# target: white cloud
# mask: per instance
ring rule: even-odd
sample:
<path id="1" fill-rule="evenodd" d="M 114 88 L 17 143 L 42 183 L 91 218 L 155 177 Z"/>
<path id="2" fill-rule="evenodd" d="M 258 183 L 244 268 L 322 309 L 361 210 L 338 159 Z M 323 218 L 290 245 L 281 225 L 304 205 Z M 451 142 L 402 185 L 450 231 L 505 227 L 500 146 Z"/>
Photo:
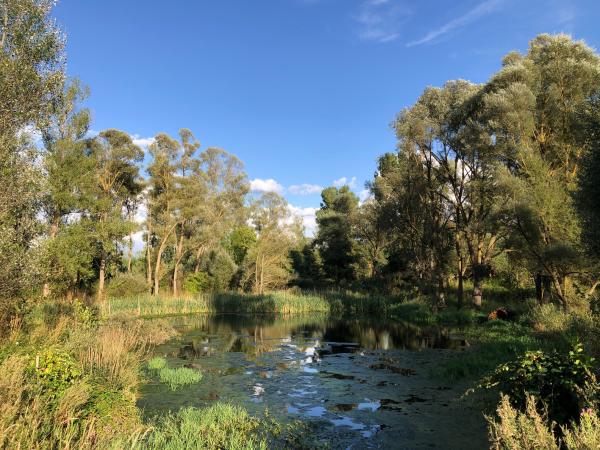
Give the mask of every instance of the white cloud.
<path id="1" fill-rule="evenodd" d="M 407 47 L 410 47 L 428 43 L 444 35 L 453 30 L 463 27 L 476 20 L 497 10 L 500 6 L 503 0 L 486 0 L 475 7 L 463 15 L 450 21 L 438 28 L 430 31 L 423 37 L 420 39 L 412 41 L 406 44 Z"/>
<path id="2" fill-rule="evenodd" d="M 288 209 L 293 216 L 301 218 L 303 225 L 305 229 L 305 234 L 308 236 L 314 236 L 317 227 L 316 220 L 316 214 L 317 208 L 311 207 L 298 207 L 288 204 Z"/>
<path id="3" fill-rule="evenodd" d="M 411 11 L 404 4 L 391 0 L 364 0 L 361 5 L 359 14 L 354 18 L 359 26 L 358 35 L 361 39 L 383 43 L 396 40 L 400 35 L 401 27 L 411 14 Z"/>
<path id="4" fill-rule="evenodd" d="M 372 198 L 371 193 L 369 189 L 362 189 L 358 194 L 360 204 L 362 204 L 371 198 Z"/>
<path id="5" fill-rule="evenodd" d="M 283 186 L 273 179 L 261 179 L 257 178 L 250 181 L 250 190 L 256 192 L 275 192 L 281 194 L 284 190 Z"/>
<path id="6" fill-rule="evenodd" d="M 140 135 L 136 134 L 132 134 L 130 135 L 134 144 L 140 147 L 145 151 L 146 151 L 149 146 L 153 143 L 154 143 L 155 139 L 154 137 L 141 137 Z"/>
<path id="7" fill-rule="evenodd" d="M 346 177 L 341 177 L 341 178 L 334 180 L 332 183 L 334 187 L 341 187 L 345 185 L 349 186 L 350 188 L 354 188 L 356 185 L 356 177 L 351 177 L 353 178 L 349 179 Z"/>
<path id="8" fill-rule="evenodd" d="M 288 187 L 287 192 L 291 194 L 298 195 L 308 195 L 312 194 L 319 193 L 323 190 L 323 187 L 318 185 L 312 184 L 304 183 L 299 185 L 292 185 Z"/>

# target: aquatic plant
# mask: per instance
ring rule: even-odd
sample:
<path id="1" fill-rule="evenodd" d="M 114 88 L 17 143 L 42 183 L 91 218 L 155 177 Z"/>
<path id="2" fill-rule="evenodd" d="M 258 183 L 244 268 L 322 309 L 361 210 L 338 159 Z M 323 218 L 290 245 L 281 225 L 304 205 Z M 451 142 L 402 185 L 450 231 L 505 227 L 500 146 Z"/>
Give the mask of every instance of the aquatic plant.
<path id="1" fill-rule="evenodd" d="M 169 385 L 169 387 L 173 390 L 183 386 L 199 382 L 202 378 L 202 373 L 199 371 L 194 369 L 183 367 L 174 368 L 164 367 L 158 371 L 158 376 L 160 381 Z"/>
<path id="2" fill-rule="evenodd" d="M 162 357 L 153 357 L 153 358 L 149 360 L 147 364 L 147 368 L 151 370 L 159 370 L 165 367 L 166 367 L 167 363 L 166 359 Z"/>

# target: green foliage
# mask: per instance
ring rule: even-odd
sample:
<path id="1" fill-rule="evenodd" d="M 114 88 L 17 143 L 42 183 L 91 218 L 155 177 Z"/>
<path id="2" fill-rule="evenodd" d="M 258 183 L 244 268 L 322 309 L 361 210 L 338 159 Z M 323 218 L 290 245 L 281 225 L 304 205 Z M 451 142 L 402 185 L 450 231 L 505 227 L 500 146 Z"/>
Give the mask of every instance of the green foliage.
<path id="1" fill-rule="evenodd" d="M 174 390 L 187 385 L 197 383 L 202 380 L 202 373 L 199 371 L 194 369 L 183 367 L 173 368 L 163 367 L 158 372 L 158 377 L 160 382 L 168 384 L 171 389 Z"/>
<path id="2" fill-rule="evenodd" d="M 153 357 L 153 358 L 149 360 L 147 364 L 147 368 L 150 370 L 159 370 L 165 367 L 166 367 L 167 363 L 166 359 L 162 357 Z"/>
<path id="3" fill-rule="evenodd" d="M 249 226 L 245 225 L 234 229 L 227 238 L 225 243 L 225 247 L 228 251 L 236 264 L 239 266 L 244 260 L 250 248 L 255 244 L 257 239 L 256 232 Z"/>
<path id="4" fill-rule="evenodd" d="M 321 207 L 317 212 L 318 231 L 315 240 L 320 255 L 323 262 L 323 270 L 327 278 L 336 283 L 344 282 L 348 283 L 355 280 L 358 260 L 358 256 L 353 238 L 352 224 L 358 208 L 358 198 L 346 185 L 340 188 L 330 187 L 323 190 Z"/>
<path id="5" fill-rule="evenodd" d="M 489 427 L 492 450 L 592 450 L 600 448 L 600 418 L 596 410 L 590 409 L 582 410 L 577 420 L 556 429 L 556 424 L 549 420 L 544 408 L 540 414 L 538 406 L 539 402 L 532 396 L 527 396 L 524 412 L 514 408 L 508 396 L 503 395 L 497 409 L 497 418 L 486 416 Z"/>
<path id="6" fill-rule="evenodd" d="M 192 273 L 186 276 L 185 280 L 183 285 L 185 290 L 190 293 L 195 294 L 208 291 L 209 290 L 210 282 L 209 276 L 204 272 L 198 272 L 196 273 Z"/>
<path id="7" fill-rule="evenodd" d="M 566 354 L 558 352 L 530 351 L 514 361 L 500 365 L 495 372 L 484 380 L 481 386 L 488 389 L 497 388 L 511 397 L 513 404 L 524 411 L 526 404 L 527 398 L 530 394 L 547 405 L 549 418 L 561 424 L 565 424 L 577 418 L 581 410 L 594 405 L 597 401 L 596 396 L 600 389 L 593 371 L 593 358 L 589 358 L 584 354 L 582 345 L 578 344 Z"/>
<path id="8" fill-rule="evenodd" d="M 82 376 L 82 370 L 78 363 L 68 354 L 64 352 L 51 350 L 47 350 L 36 356 L 31 362 L 29 366 L 29 370 L 40 382 L 44 388 L 52 392 L 59 392 L 65 389 Z"/>
<path id="9" fill-rule="evenodd" d="M 134 273 L 121 272 L 112 277 L 109 282 L 106 291 L 108 297 L 124 297 L 142 295 L 147 293 L 149 288 L 148 287 L 147 281 L 142 275 Z"/>

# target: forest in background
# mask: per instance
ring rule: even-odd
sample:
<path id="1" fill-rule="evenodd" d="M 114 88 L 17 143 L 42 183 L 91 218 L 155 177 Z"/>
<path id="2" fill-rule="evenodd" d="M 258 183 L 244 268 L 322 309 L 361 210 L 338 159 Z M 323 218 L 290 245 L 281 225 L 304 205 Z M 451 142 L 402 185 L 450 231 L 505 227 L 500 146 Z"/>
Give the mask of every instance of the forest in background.
<path id="1" fill-rule="evenodd" d="M 597 188 L 600 60 L 595 50 L 565 35 L 540 35 L 532 41 L 526 54 L 510 53 L 503 59 L 501 69 L 482 85 L 460 80 L 425 89 L 415 104 L 401 111 L 391 124 L 398 138 L 398 150 L 381 156 L 369 185 L 370 197 L 362 203 L 348 186 L 323 189 L 315 237 L 305 237 L 301 224 L 282 197 L 274 193 L 251 195 L 243 164 L 235 156 L 215 147 L 203 150 L 191 130 L 182 127 L 177 138 L 159 132 L 145 154 L 127 133 L 114 128 L 90 136 L 91 113 L 83 104 L 90 91 L 79 81 L 65 77 L 61 37 L 41 16 L 34 22 L 13 23 L 25 29 L 3 28 L 2 196 L 0 294 L 5 299 L 50 295 L 105 298 L 107 289 L 115 295 L 164 294 L 235 291 L 259 293 L 296 286 L 302 289 L 340 289 L 387 294 L 408 292 L 429 298 L 435 307 L 443 307 L 450 294 L 461 305 L 482 306 L 486 279 L 513 289 L 531 289 L 540 304 L 553 302 L 565 309 L 593 300 L 598 278 Z M 145 243 L 134 255 L 134 233 Z"/>

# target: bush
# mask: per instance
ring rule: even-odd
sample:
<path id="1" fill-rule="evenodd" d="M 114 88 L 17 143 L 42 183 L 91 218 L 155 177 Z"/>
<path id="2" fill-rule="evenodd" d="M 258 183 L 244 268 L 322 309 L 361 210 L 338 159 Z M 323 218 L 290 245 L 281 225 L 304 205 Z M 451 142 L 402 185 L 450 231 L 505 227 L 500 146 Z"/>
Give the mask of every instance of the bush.
<path id="1" fill-rule="evenodd" d="M 508 396 L 503 395 L 497 410 L 499 421 L 495 421 L 494 418 L 485 416 L 489 426 L 491 449 L 496 450 L 559 450 L 554 434 L 545 416 L 537 411 L 535 398 L 527 395 L 524 413 L 513 408 Z"/>
<path id="2" fill-rule="evenodd" d="M 573 422 L 560 428 L 560 433 L 555 433 L 555 424 L 548 420 L 545 410 L 539 413 L 536 399 L 532 396 L 526 396 L 524 412 L 514 409 L 508 396 L 503 395 L 497 409 L 498 421 L 492 417 L 486 416 L 488 422 L 491 445 L 492 450 L 597 450 L 600 446 L 600 419 L 596 411 L 592 409 L 584 409 L 580 414 L 579 423 Z"/>
<path id="3" fill-rule="evenodd" d="M 527 408 L 527 400 L 530 395 L 547 405 L 550 419 L 561 424 L 577 419 L 581 410 L 595 405 L 599 386 L 592 371 L 593 358 L 589 358 L 584 355 L 582 345 L 578 344 L 565 355 L 555 350 L 549 353 L 541 351 L 529 351 L 515 361 L 500 365 L 493 374 L 485 379 L 481 385 L 486 388 L 493 388 L 498 387 L 500 391 L 510 396 L 514 406 L 523 411 Z"/>
<path id="4" fill-rule="evenodd" d="M 209 289 L 210 281 L 208 275 L 204 272 L 199 272 L 190 274 L 185 278 L 183 285 L 185 290 L 190 293 L 195 294 L 205 292 Z"/>
<path id="5" fill-rule="evenodd" d="M 123 297 L 141 295 L 148 292 L 148 287 L 146 279 L 141 274 L 123 273 L 118 273 L 115 277 L 111 278 L 107 286 L 106 291 L 108 297 Z"/>

